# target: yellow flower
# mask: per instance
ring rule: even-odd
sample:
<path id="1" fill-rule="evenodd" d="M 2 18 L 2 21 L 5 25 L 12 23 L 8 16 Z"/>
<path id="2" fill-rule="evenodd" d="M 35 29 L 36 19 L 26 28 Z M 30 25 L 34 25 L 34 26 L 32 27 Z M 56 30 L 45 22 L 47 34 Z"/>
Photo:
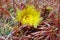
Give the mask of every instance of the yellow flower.
<path id="1" fill-rule="evenodd" d="M 28 6 L 22 10 L 19 10 L 17 7 L 17 20 L 23 24 L 21 25 L 27 25 L 34 26 L 34 28 L 38 28 L 37 27 L 39 24 L 40 22 L 41 24 L 42 18 L 39 11 L 36 10 L 34 6 L 30 5 L 32 6 Z"/>

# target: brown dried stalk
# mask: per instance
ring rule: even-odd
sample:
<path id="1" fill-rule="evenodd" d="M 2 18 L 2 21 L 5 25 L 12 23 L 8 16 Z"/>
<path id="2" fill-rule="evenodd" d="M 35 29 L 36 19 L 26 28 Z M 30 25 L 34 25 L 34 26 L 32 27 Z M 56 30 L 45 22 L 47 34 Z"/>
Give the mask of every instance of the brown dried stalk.
<path id="1" fill-rule="evenodd" d="M 2 14 L 8 15 L 6 16 L 10 17 L 10 13 L 5 9 L 1 7 L 0 6 L 0 11 L 4 13 Z"/>

